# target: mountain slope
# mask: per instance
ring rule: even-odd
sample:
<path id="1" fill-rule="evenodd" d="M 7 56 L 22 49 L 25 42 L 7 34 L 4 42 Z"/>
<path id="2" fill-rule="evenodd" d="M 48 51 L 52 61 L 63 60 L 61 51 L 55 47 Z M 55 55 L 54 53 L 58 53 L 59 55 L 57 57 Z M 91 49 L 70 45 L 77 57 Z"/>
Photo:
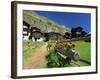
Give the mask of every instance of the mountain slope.
<path id="1" fill-rule="evenodd" d="M 66 28 L 61 25 L 60 25 L 57 23 L 43 16 L 41 16 L 32 11 L 26 10 L 24 10 L 23 13 L 23 20 L 30 24 L 31 27 L 36 27 L 40 29 L 41 29 L 42 32 L 57 32 L 63 34 L 67 31 L 70 31 L 70 29 Z"/>

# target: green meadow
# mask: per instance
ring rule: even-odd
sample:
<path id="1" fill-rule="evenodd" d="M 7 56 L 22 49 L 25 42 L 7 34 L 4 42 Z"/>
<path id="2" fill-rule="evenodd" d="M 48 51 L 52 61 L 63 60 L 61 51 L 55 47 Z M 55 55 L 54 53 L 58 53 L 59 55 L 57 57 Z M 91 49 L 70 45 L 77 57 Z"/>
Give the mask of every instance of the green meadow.
<path id="1" fill-rule="evenodd" d="M 74 41 L 76 42 L 72 42 L 76 45 L 75 50 L 78 51 L 80 54 L 80 58 L 85 60 L 89 62 L 91 62 L 91 46 L 90 42 L 80 41 Z M 83 62 L 79 61 L 78 61 L 77 63 L 81 65 L 82 66 L 86 66 L 89 65 Z"/>

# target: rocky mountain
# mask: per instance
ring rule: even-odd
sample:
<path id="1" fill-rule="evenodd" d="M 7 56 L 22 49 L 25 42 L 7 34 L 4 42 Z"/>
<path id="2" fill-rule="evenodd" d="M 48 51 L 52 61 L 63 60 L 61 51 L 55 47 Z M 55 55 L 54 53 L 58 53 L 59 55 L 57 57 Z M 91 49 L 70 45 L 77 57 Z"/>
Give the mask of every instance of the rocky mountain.
<path id="1" fill-rule="evenodd" d="M 63 34 L 67 31 L 69 31 L 71 30 L 67 28 L 61 25 L 60 25 L 57 23 L 43 16 L 41 16 L 30 10 L 23 10 L 23 20 L 29 24 L 30 24 L 31 27 L 35 27 L 39 28 L 42 32 L 57 32 Z"/>

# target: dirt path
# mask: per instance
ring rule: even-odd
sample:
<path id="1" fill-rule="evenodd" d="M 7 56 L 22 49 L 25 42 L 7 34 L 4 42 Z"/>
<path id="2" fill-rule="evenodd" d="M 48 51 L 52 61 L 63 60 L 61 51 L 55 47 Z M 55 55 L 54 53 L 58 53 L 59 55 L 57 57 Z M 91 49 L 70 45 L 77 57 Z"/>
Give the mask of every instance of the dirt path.
<path id="1" fill-rule="evenodd" d="M 46 59 L 45 57 L 48 53 L 46 48 L 47 44 L 44 44 L 41 48 L 37 50 L 35 54 L 27 60 L 24 64 L 24 69 L 28 69 L 41 68 L 45 68 L 46 66 L 46 62 L 47 64 Z"/>

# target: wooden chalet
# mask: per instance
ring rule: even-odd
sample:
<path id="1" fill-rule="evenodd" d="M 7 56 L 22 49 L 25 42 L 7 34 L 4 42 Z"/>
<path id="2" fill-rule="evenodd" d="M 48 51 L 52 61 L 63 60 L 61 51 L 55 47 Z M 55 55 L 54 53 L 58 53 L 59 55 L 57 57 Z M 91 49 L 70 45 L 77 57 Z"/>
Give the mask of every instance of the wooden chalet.
<path id="1" fill-rule="evenodd" d="M 71 37 L 71 33 L 69 32 L 65 32 L 64 38 L 65 36 L 66 39 L 70 39 Z"/>
<path id="2" fill-rule="evenodd" d="M 82 36 L 82 32 L 83 28 L 79 27 L 75 27 L 77 28 L 72 28 L 71 33 L 71 37 L 73 38 L 77 38 Z"/>
<path id="3" fill-rule="evenodd" d="M 63 38 L 63 37 L 60 33 L 52 32 L 47 32 L 49 33 L 44 33 L 44 34 L 46 41 L 53 40 L 62 40 Z"/>
<path id="4" fill-rule="evenodd" d="M 43 34 L 40 29 L 36 27 L 32 27 L 30 32 L 30 36 L 34 38 L 35 40 L 36 41 L 44 36 L 43 35 Z"/>
<path id="5" fill-rule="evenodd" d="M 23 38 L 25 39 L 29 39 L 27 37 L 29 36 L 30 30 L 30 26 L 27 22 L 23 21 Z"/>

